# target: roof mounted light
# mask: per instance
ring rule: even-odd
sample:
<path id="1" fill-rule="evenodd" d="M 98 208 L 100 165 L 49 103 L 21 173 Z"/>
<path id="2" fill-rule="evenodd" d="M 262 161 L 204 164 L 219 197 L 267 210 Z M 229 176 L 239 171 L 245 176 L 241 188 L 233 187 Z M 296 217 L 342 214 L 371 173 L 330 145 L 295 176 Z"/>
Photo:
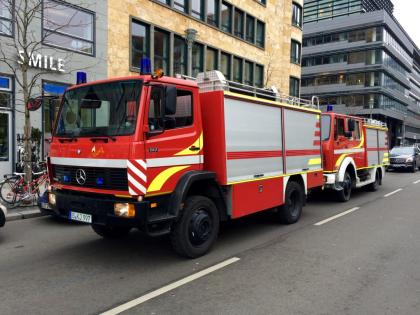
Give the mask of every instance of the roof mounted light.
<path id="1" fill-rule="evenodd" d="M 330 104 L 328 105 L 327 106 L 327 112 L 332 112 L 334 110 L 334 106 Z"/>
<path id="2" fill-rule="evenodd" d="M 140 63 L 140 74 L 151 74 L 151 63 L 150 59 L 146 57 L 142 57 Z"/>
<path id="3" fill-rule="evenodd" d="M 87 83 L 87 76 L 86 72 L 77 72 L 76 75 L 76 83 L 78 84 L 82 84 Z"/>

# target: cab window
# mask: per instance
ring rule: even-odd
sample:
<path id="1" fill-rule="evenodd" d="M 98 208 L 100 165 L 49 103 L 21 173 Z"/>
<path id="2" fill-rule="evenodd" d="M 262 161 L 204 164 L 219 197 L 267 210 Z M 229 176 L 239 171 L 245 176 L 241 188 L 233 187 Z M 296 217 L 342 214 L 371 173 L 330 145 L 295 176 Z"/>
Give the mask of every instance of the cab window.
<path id="1" fill-rule="evenodd" d="M 359 121 L 355 121 L 355 129 L 353 133 L 353 136 L 354 140 L 360 140 L 361 136 L 360 126 L 360 122 Z"/>
<path id="2" fill-rule="evenodd" d="M 148 122 L 150 131 L 163 130 L 167 130 L 189 126 L 193 124 L 193 99 L 192 92 L 187 90 L 177 89 L 176 112 L 171 115 L 165 115 L 164 110 L 164 88 L 160 87 L 152 87 L 149 106 Z"/>
<path id="3" fill-rule="evenodd" d="M 339 136 L 345 136 L 345 123 L 344 119 L 340 118 L 336 118 L 335 120 L 335 124 L 334 135 L 335 140 L 337 140 Z"/>

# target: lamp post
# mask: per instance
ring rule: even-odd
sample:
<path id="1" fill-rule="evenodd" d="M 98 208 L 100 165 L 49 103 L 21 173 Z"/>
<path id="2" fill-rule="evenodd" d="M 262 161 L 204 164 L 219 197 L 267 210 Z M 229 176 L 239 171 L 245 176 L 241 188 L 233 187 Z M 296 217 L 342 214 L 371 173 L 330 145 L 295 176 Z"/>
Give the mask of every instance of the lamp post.
<path id="1" fill-rule="evenodd" d="M 189 28 L 185 30 L 185 39 L 187 43 L 188 52 L 187 59 L 187 75 L 191 77 L 193 72 L 192 69 L 192 52 L 193 44 L 196 38 L 197 34 L 197 30 L 196 30 L 192 28 Z"/>

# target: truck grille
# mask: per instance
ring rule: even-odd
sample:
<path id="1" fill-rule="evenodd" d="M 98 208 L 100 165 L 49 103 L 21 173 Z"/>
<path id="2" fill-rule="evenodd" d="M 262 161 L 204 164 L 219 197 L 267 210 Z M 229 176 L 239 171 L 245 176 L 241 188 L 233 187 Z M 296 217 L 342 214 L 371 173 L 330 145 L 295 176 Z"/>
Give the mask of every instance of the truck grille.
<path id="1" fill-rule="evenodd" d="M 53 170 L 54 178 L 61 184 L 92 188 L 112 190 L 118 190 L 127 191 L 128 189 L 127 169 L 113 168 L 80 167 L 57 165 L 53 165 Z M 82 185 L 79 184 L 76 179 L 76 170 L 82 169 L 86 174 L 86 182 Z"/>
<path id="2" fill-rule="evenodd" d="M 404 158 L 390 158 L 390 163 L 399 164 L 404 164 L 406 161 L 406 159 Z"/>

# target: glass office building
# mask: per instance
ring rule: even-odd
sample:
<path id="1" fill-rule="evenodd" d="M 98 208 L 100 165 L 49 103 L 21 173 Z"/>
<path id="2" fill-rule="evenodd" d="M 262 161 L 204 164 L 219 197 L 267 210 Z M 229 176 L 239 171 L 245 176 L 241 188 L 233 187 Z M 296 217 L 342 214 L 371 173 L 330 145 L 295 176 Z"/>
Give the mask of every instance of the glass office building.
<path id="1" fill-rule="evenodd" d="M 393 7 L 390 1 L 337 1 L 311 1 L 305 2 L 301 93 L 302 97 L 309 98 L 315 95 L 319 97 L 321 105 L 334 105 L 336 111 L 354 115 L 372 117 L 387 122 L 390 129 L 390 146 L 420 142 L 420 50 L 391 14 Z M 319 6 L 327 2 L 332 4 L 332 15 L 327 19 L 322 15 L 326 12 Z M 318 6 L 317 21 L 314 12 L 307 21 L 306 5 L 314 6 L 315 2 Z M 347 14 L 342 14 L 337 8 L 338 3 L 347 3 Z M 356 2 L 358 2 L 358 11 L 350 14 Z"/>

